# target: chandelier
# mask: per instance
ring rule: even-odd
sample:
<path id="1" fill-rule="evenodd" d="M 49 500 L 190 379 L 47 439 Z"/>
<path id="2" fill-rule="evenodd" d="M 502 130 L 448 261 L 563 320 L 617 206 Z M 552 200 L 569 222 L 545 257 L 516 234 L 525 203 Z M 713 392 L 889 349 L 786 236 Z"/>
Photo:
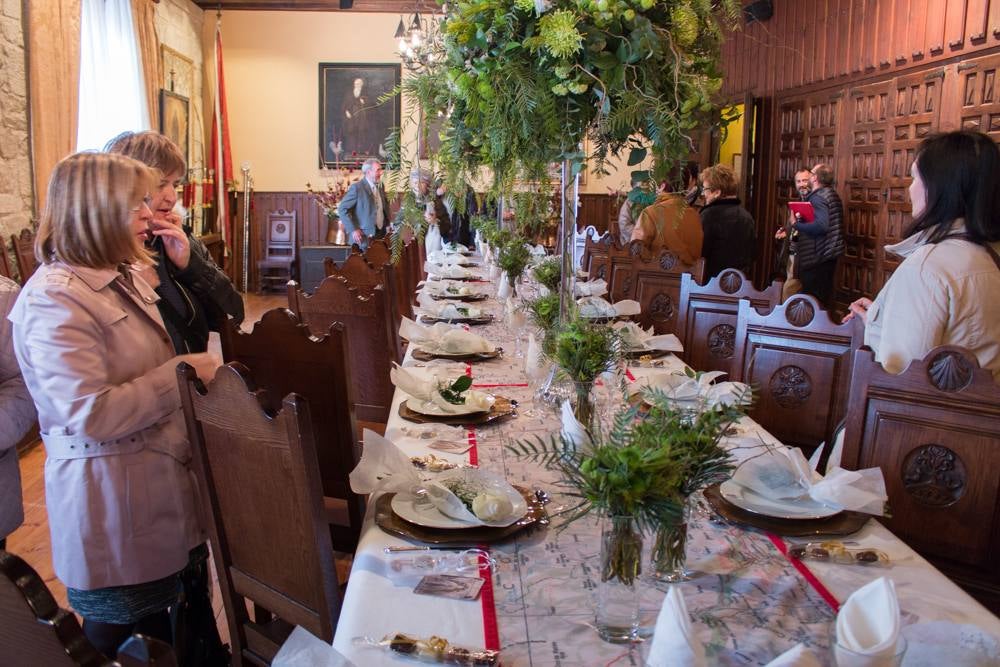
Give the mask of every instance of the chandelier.
<path id="1" fill-rule="evenodd" d="M 401 16 L 394 37 L 398 45 L 398 50 L 402 63 L 408 70 L 418 72 L 429 68 L 444 59 L 444 44 L 441 29 L 447 10 L 446 4 L 429 11 L 421 12 L 421 3 L 418 3 L 417 10 L 408 18 Z"/>

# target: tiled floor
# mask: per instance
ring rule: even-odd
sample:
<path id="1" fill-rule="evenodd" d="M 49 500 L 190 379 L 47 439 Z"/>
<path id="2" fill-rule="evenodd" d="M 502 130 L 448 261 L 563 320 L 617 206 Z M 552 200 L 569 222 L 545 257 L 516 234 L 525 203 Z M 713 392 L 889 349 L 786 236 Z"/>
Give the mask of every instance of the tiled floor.
<path id="1" fill-rule="evenodd" d="M 45 457 L 44 448 L 39 444 L 26 451 L 20 459 L 25 517 L 24 524 L 8 537 L 7 547 L 9 551 L 21 557 L 35 569 L 45 582 L 61 607 L 68 608 L 65 588 L 53 573 L 49 530 L 45 504 L 43 472 Z M 249 294 L 244 295 L 246 314 L 243 330 L 249 330 L 265 311 L 286 305 L 285 296 L 261 296 Z M 229 633 L 222 607 L 217 580 L 213 576 L 213 604 L 223 641 L 228 642 Z M 338 575 L 345 581 L 350 565 L 349 560 L 338 561 Z M 217 334 L 212 334 L 210 349 L 221 357 Z"/>

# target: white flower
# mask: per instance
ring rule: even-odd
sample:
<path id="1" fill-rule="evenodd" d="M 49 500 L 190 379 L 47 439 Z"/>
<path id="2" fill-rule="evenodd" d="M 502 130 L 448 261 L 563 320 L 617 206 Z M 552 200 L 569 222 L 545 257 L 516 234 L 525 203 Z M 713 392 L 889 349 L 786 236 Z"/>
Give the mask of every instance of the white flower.
<path id="1" fill-rule="evenodd" d="M 505 495 L 496 494 L 488 492 L 481 492 L 475 496 L 472 502 L 472 511 L 480 520 L 487 521 L 500 521 L 505 519 L 511 515 L 513 511 L 513 505 L 510 499 Z"/>

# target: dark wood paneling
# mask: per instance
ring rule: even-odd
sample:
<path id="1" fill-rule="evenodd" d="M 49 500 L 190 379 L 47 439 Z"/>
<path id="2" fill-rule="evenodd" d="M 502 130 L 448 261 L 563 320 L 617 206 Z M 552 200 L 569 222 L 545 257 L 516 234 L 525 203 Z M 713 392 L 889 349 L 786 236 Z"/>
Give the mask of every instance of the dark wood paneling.
<path id="1" fill-rule="evenodd" d="M 581 230 L 592 224 L 598 232 L 603 233 L 609 229 L 610 220 L 617 218 L 617 210 L 613 210 L 614 199 L 610 195 L 600 194 L 579 194 L 580 205 L 578 211 L 577 227 Z"/>

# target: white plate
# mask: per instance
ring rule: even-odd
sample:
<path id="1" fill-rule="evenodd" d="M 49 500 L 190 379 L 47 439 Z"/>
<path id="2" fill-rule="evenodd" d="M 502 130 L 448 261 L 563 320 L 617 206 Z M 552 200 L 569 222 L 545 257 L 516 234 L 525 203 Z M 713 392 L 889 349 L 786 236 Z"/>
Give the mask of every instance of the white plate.
<path id="1" fill-rule="evenodd" d="M 463 415 L 480 413 L 489 411 L 474 406 L 462 405 L 456 405 L 448 411 L 443 410 L 439 405 L 429 402 L 425 402 L 413 397 L 406 398 L 406 406 L 411 410 L 418 413 L 430 416 L 440 416 Z"/>
<path id="2" fill-rule="evenodd" d="M 506 527 L 523 518 L 528 510 L 527 502 L 522 495 L 500 476 L 485 470 L 473 469 L 462 469 L 444 473 L 435 479 L 444 480 L 459 477 L 470 479 L 482 478 L 484 489 L 488 489 L 506 494 L 512 505 L 511 515 L 501 521 L 465 521 L 448 516 L 439 511 L 430 501 L 421 499 L 410 493 L 399 493 L 391 500 L 391 506 L 395 514 L 405 520 L 424 527 L 450 529 L 459 529 L 482 526 L 499 527 Z"/>
<path id="3" fill-rule="evenodd" d="M 777 500 L 769 499 L 739 485 L 731 480 L 727 480 L 720 485 L 720 494 L 728 501 L 740 508 L 753 513 L 776 518 L 789 519 L 816 519 L 828 517 L 837 514 L 842 510 L 824 505 L 807 497 L 789 500 Z"/>

